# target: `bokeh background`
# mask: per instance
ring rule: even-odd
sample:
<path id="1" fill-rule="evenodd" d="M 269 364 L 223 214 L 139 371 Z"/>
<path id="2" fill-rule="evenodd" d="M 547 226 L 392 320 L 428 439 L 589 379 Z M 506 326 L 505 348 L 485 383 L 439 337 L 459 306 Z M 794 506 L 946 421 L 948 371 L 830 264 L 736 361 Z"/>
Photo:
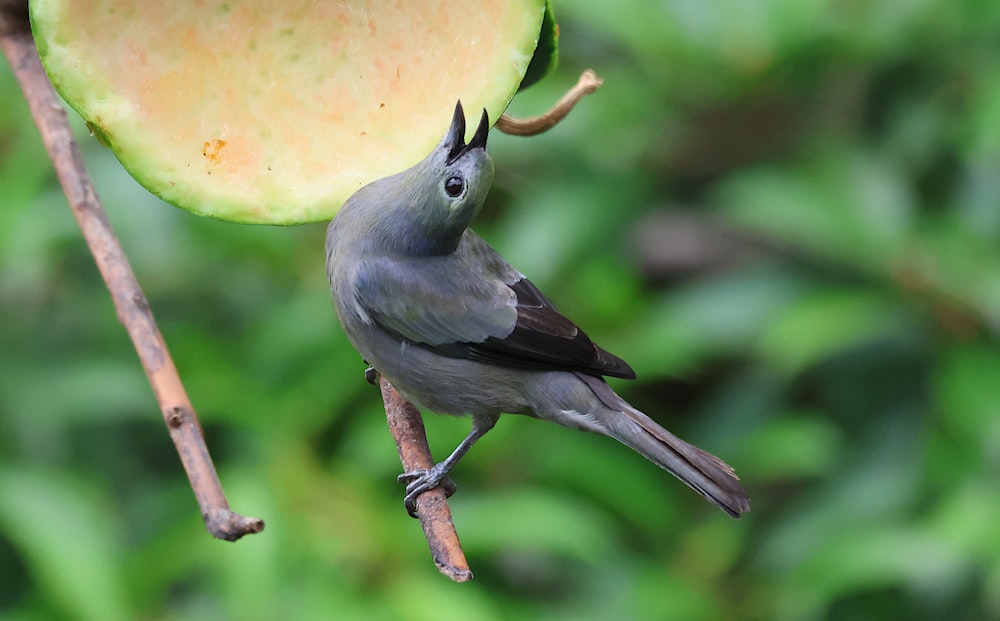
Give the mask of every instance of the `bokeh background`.
<path id="1" fill-rule="evenodd" d="M 461 463 L 451 507 L 477 580 L 456 586 L 435 572 L 418 525 L 401 510 L 398 462 L 376 391 L 362 380 L 363 366 L 335 323 L 323 268 L 323 224 L 277 229 L 204 220 L 163 204 L 137 186 L 77 122 L 86 161 L 198 410 L 233 508 L 267 519 L 267 531 L 231 545 L 208 537 L 145 378 L 62 196 L 8 67 L 0 62 L 0 618 L 12 620 L 226 619 L 501 620 L 979 620 L 1000 618 L 1000 248 L 1000 3 L 970 0 L 621 0 L 555 3 L 562 33 L 560 70 L 516 99 L 509 112 L 529 116 L 547 107 L 589 66 L 607 82 L 551 133 L 531 139 L 491 136 L 498 181 L 476 228 L 605 347 L 631 361 L 641 379 L 614 387 L 666 426 L 736 466 L 753 498 L 753 512 L 734 522 L 637 455 L 608 439 L 508 416 Z M 441 457 L 468 431 L 468 420 L 427 416 L 431 445 Z"/>

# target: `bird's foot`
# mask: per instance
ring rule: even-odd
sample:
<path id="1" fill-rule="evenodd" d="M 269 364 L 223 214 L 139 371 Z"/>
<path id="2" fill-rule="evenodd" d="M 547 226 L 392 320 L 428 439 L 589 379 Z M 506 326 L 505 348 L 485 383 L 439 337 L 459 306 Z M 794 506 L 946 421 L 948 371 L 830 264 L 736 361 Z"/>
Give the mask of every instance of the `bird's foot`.
<path id="1" fill-rule="evenodd" d="M 365 380 L 372 385 L 378 385 L 379 381 L 379 373 L 374 367 L 370 365 L 369 366 L 366 360 L 364 364 L 368 365 L 365 370 L 364 373 Z"/>
<path id="2" fill-rule="evenodd" d="M 418 496 L 425 492 L 440 486 L 445 491 L 446 497 L 452 496 L 457 489 L 457 485 L 448 475 L 448 470 L 443 462 L 434 465 L 432 468 L 424 470 L 416 470 L 398 475 L 397 480 L 406 485 L 404 500 L 404 506 L 411 517 L 417 518 L 417 512 L 415 503 Z"/>

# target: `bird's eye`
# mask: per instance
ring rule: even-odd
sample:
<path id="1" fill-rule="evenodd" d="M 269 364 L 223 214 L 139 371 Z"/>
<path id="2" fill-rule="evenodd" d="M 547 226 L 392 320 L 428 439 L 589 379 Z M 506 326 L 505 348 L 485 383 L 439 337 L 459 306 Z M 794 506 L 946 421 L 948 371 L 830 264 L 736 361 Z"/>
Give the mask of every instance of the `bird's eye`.
<path id="1" fill-rule="evenodd" d="M 457 197 L 463 192 L 465 185 L 464 181 L 461 177 L 453 176 L 445 181 L 444 188 L 447 194 L 451 197 Z"/>

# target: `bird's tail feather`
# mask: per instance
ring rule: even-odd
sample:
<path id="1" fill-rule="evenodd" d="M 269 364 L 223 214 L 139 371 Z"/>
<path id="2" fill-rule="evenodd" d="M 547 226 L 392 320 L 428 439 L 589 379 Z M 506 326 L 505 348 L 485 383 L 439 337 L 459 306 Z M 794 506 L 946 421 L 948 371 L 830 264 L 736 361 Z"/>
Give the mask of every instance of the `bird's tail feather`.
<path id="1" fill-rule="evenodd" d="M 750 510 L 749 497 L 738 481 L 734 469 L 717 457 L 681 440 L 615 394 L 603 380 L 582 374 L 577 374 L 608 409 L 600 422 L 608 434 L 675 476 L 688 486 L 735 518 Z"/>
<path id="2" fill-rule="evenodd" d="M 606 433 L 679 479 L 686 485 L 706 498 L 728 514 L 736 518 L 750 510 L 750 499 L 731 466 L 714 455 L 689 444 L 655 423 L 652 419 L 630 405 L 620 397 L 602 379 L 578 373 L 577 377 L 581 379 L 608 410 L 601 421 Z"/>
<path id="3" fill-rule="evenodd" d="M 749 497 L 738 481 L 734 469 L 717 457 L 681 440 L 639 411 L 622 401 L 626 424 L 612 425 L 609 430 L 614 437 L 675 476 L 691 488 L 735 518 L 750 510 Z"/>

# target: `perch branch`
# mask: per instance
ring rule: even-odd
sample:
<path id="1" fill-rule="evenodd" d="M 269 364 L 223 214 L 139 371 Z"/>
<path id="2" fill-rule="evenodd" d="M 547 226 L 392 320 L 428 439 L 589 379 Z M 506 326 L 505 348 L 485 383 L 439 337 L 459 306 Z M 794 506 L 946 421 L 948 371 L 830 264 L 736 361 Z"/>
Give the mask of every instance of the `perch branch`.
<path id="1" fill-rule="evenodd" d="M 441 573 L 456 582 L 466 582 L 473 578 L 456 532 L 444 489 L 438 487 L 422 493 L 416 500 L 417 513 L 435 564 Z M 380 378 L 379 385 L 385 405 L 387 421 L 395 442 L 405 472 L 430 469 L 434 464 L 427 441 L 425 430 L 419 410 L 403 398 L 386 378 Z"/>
<path id="2" fill-rule="evenodd" d="M 139 286 L 84 167 L 64 110 L 43 69 L 29 29 L 25 3 L 0 2 L 0 45 L 20 85 L 73 213 L 112 297 L 117 314 L 133 343 L 146 373 L 201 510 L 207 530 L 217 538 L 234 541 L 247 534 L 260 532 L 264 527 L 263 520 L 241 516 L 231 511 L 222 490 L 203 437 L 201 427 L 143 293 Z"/>
<path id="3" fill-rule="evenodd" d="M 505 113 L 499 118 L 495 126 L 503 133 L 520 136 L 533 136 L 544 132 L 553 127 L 558 123 L 569 113 L 582 97 L 592 93 L 603 84 L 603 80 L 598 77 L 593 70 L 588 69 L 583 72 L 575 85 L 551 108 L 543 114 L 522 119 L 513 118 Z"/>

